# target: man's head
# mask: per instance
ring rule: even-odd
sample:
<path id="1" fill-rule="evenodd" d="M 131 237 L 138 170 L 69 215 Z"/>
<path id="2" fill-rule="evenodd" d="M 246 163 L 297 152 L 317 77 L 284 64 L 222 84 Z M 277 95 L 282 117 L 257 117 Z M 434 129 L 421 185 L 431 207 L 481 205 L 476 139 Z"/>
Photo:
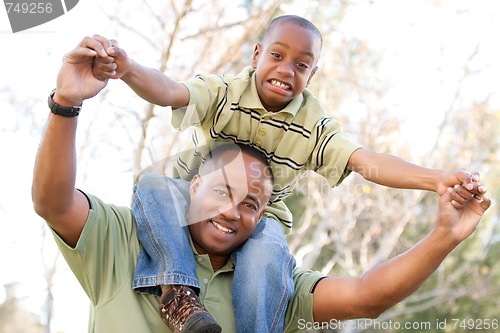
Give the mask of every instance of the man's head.
<path id="1" fill-rule="evenodd" d="M 266 158 L 253 148 L 234 144 L 223 144 L 212 150 L 200 170 L 199 175 L 195 176 L 191 182 L 190 191 L 191 202 L 188 217 L 189 228 L 194 245 L 199 253 L 205 253 L 227 259 L 235 248 L 242 244 L 251 236 L 264 213 L 273 188 L 273 178 L 271 170 Z"/>
<path id="2" fill-rule="evenodd" d="M 292 15 L 286 15 L 275 18 L 270 24 L 261 42 L 255 46 L 252 65 L 256 70 L 256 87 L 263 106 L 269 111 L 277 112 L 281 110 L 295 97 L 303 92 L 316 72 L 322 46 L 322 36 L 317 27 L 309 21 L 301 17 Z"/>

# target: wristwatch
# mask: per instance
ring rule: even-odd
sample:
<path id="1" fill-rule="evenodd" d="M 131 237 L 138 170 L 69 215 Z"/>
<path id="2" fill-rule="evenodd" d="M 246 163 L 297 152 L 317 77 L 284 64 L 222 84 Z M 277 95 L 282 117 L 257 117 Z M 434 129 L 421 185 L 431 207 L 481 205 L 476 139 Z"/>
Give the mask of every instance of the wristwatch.
<path id="1" fill-rule="evenodd" d="M 55 89 L 53 90 L 52 90 L 48 98 L 48 105 L 52 113 L 58 115 L 66 117 L 74 117 L 78 116 L 82 107 L 82 103 L 78 106 L 66 107 L 60 105 L 55 102 L 54 103 L 53 97 L 55 93 Z"/>

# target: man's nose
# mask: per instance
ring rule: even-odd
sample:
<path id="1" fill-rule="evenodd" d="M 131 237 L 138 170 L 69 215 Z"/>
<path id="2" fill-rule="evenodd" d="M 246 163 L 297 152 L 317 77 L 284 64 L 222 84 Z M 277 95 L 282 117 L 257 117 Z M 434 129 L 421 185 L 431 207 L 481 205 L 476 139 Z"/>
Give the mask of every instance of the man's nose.
<path id="1" fill-rule="evenodd" d="M 229 204 L 231 205 L 224 205 L 226 206 L 220 208 L 220 214 L 229 220 L 236 220 L 240 218 L 240 214 L 238 206 L 233 203 Z"/>

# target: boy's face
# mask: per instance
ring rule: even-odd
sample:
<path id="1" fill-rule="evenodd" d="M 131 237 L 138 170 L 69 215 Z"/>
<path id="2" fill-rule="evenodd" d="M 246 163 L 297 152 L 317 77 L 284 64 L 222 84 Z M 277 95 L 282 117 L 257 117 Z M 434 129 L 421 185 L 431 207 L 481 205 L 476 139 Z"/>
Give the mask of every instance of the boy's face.
<path id="1" fill-rule="evenodd" d="M 217 257 L 226 260 L 235 248 L 242 244 L 251 236 L 264 213 L 272 190 L 272 183 L 263 164 L 253 157 L 240 153 L 236 159 L 229 153 L 225 153 L 221 158 L 210 160 L 212 172 L 193 178 L 190 189 L 191 201 L 188 217 L 189 229 L 193 242 L 199 254 L 208 253 L 213 258 Z"/>
<path id="2" fill-rule="evenodd" d="M 256 87 L 263 106 L 269 111 L 276 112 L 282 110 L 293 98 L 302 93 L 309 83 L 316 70 L 321 48 L 321 42 L 317 35 L 310 31 L 290 22 L 284 22 L 277 26 L 270 32 L 261 44 L 257 44 L 254 51 L 252 65 L 256 70 Z"/>

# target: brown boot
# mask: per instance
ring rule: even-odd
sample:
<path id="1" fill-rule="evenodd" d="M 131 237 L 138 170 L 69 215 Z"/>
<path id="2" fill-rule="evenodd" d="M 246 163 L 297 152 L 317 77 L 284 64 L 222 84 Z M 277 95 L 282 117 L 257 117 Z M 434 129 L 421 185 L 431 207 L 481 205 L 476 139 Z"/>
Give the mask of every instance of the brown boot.
<path id="1" fill-rule="evenodd" d="M 200 302 L 195 292 L 190 287 L 182 285 L 167 285 L 163 291 L 160 300 L 159 312 L 161 317 L 173 333 L 220 333 L 222 329 L 212 316 Z"/>

